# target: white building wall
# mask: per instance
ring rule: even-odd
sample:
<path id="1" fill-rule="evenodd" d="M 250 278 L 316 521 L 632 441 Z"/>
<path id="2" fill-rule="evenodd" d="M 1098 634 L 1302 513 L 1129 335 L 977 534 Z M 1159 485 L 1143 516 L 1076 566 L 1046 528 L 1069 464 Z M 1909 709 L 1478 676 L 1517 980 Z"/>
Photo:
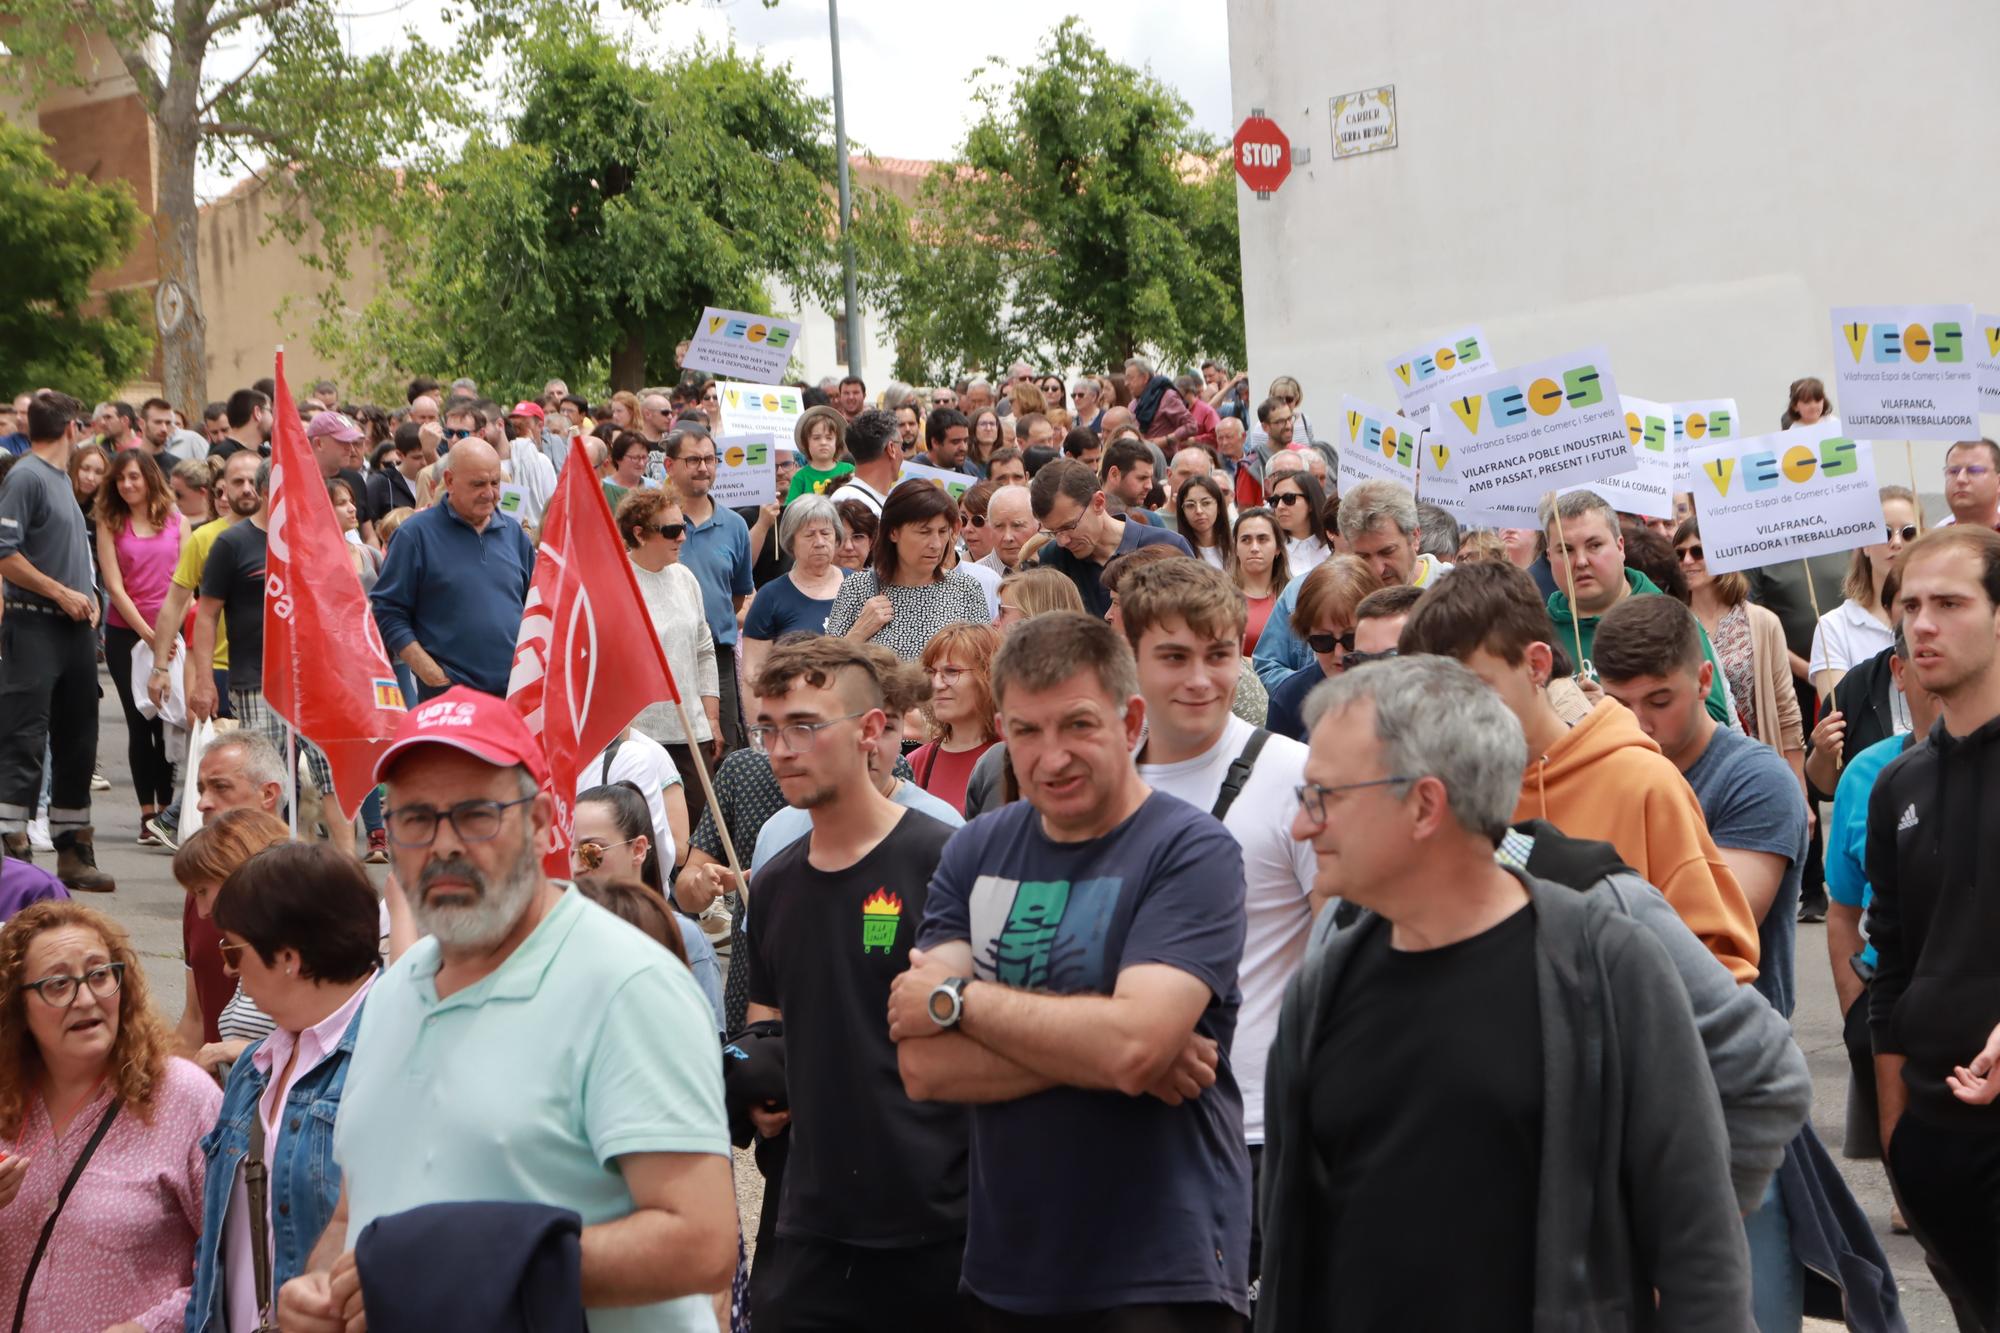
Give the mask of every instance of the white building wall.
<path id="1" fill-rule="evenodd" d="M 1324 435 L 1344 390 L 1394 405 L 1386 359 L 1465 323 L 1482 325 L 1502 366 L 1604 343 L 1623 391 L 1660 400 L 1734 396 L 1750 433 L 1776 430 L 1790 380 L 1811 373 L 1832 384 L 1830 306 L 1898 302 L 1970 302 L 1984 311 L 2000 305 L 2000 180 L 1992 170 L 2000 140 L 2000 6 L 1985 0 L 1755 4 L 1736 0 L 1543 0 L 1539 3 L 1350 4 L 1324 0 L 1227 0 L 1235 122 L 1261 107 L 1311 158 L 1267 201 L 1239 187 L 1248 346 L 1254 387 L 1293 373 Z M 1333 156 L 1329 98 L 1385 84 L 1396 85 L 1398 147 L 1344 161 Z M 1916 445 L 1920 490 L 1939 493 L 1943 445 Z M 1908 479 L 1898 443 L 1876 451 L 1883 482 Z"/>

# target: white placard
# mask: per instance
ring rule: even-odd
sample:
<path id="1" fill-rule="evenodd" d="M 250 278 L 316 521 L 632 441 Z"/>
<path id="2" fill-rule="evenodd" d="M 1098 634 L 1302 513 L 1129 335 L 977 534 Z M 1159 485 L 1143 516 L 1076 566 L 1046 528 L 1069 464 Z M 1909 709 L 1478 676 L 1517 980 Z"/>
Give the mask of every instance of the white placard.
<path id="1" fill-rule="evenodd" d="M 2000 413 L 2000 316 L 1978 315 L 1978 340 L 1975 346 L 1977 360 L 1977 380 L 1980 392 L 1981 408 L 1984 412 Z"/>
<path id="2" fill-rule="evenodd" d="M 1685 493 L 1691 486 L 1690 450 L 1708 444 L 1741 437 L 1742 429 L 1735 399 L 1724 399 L 1683 401 L 1673 404 L 1674 464 L 1674 490 Z"/>
<path id="3" fill-rule="evenodd" d="M 1343 409 L 1347 437 L 1338 450 L 1338 483 L 1341 493 L 1362 482 L 1376 479 L 1394 481 L 1415 493 L 1419 452 L 1425 427 L 1396 413 L 1344 394 Z"/>
<path id="4" fill-rule="evenodd" d="M 716 505 L 723 507 L 761 506 L 776 499 L 775 447 L 771 431 L 759 431 L 727 435 L 716 440 L 717 470 L 710 496 Z"/>
<path id="5" fill-rule="evenodd" d="M 680 363 L 684 369 L 708 371 L 720 377 L 761 383 L 782 380 L 801 326 L 797 323 L 754 313 L 707 307 Z"/>
<path id="6" fill-rule="evenodd" d="M 1835 308 L 1831 313 L 1836 406 L 1850 430 L 1875 438 L 1958 440 L 1979 437 L 1980 390 L 1974 341 L 1979 337 L 1977 316 L 1970 305 L 1914 305 Z"/>
<path id="7" fill-rule="evenodd" d="M 521 484 L 503 483 L 500 488 L 500 496 L 497 506 L 499 511 L 520 522 L 526 522 L 523 516 L 526 511 L 526 490 Z"/>
<path id="8" fill-rule="evenodd" d="M 1456 395 L 1432 416 L 1438 427 L 1431 439 L 1449 448 L 1450 464 L 1462 483 L 1464 508 L 1533 523 L 1540 499 L 1550 491 L 1579 486 L 1631 469 L 1634 458 L 1607 352 L 1601 346 L 1464 381 L 1453 389 Z"/>
<path id="9" fill-rule="evenodd" d="M 735 436 L 768 431 L 774 441 L 792 448 L 796 423 L 805 411 L 801 390 L 785 386 L 722 382 L 717 385 L 721 412 L 718 435 Z"/>
<path id="10" fill-rule="evenodd" d="M 1428 410 L 1428 424 L 1419 445 L 1418 498 L 1444 509 L 1463 524 L 1470 526 L 1518 526 L 1525 516 L 1528 526 L 1534 526 L 1533 505 L 1525 515 L 1515 511 L 1471 507 L 1465 500 L 1462 480 L 1457 473 L 1455 448 L 1442 438 L 1437 424 L 1446 411 L 1441 404 L 1434 403 Z"/>
<path id="11" fill-rule="evenodd" d="M 1712 575 L 1740 571 L 1887 541 L 1870 443 L 1845 437 L 1836 418 L 1783 432 L 1716 443 L 1693 449 L 1694 489 L 1707 567 Z"/>
<path id="12" fill-rule="evenodd" d="M 1485 336 L 1477 326 L 1470 326 L 1389 360 L 1386 365 L 1404 414 L 1415 418 L 1434 402 L 1443 402 L 1457 383 L 1498 369 Z"/>
<path id="13" fill-rule="evenodd" d="M 961 472 L 905 462 L 902 466 L 897 479 L 897 486 L 915 480 L 922 480 L 943 488 L 954 501 L 959 500 L 967 490 L 978 483 L 980 478 Z"/>
<path id="14" fill-rule="evenodd" d="M 1662 519 L 1673 518 L 1674 469 L 1677 450 L 1673 430 L 1674 413 L 1672 405 L 1621 395 L 1626 429 L 1636 464 L 1631 470 L 1594 481 L 1585 486 L 1564 488 L 1563 494 L 1585 488 L 1599 495 L 1620 512 Z"/>

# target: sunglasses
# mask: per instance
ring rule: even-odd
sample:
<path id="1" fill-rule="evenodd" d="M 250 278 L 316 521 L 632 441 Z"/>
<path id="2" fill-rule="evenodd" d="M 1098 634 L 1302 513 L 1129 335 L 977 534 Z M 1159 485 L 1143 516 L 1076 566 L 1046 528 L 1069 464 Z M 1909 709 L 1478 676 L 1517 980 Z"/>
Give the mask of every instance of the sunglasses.
<path id="1" fill-rule="evenodd" d="M 974 514 L 967 515 L 969 525 L 975 528 L 984 528 L 988 522 L 984 515 Z"/>
<path id="2" fill-rule="evenodd" d="M 1705 561 L 1705 552 L 1703 546 L 1699 544 L 1692 544 L 1679 549 L 1678 554 L 1680 561 L 1684 563 L 1690 561 Z"/>
<path id="3" fill-rule="evenodd" d="M 449 441 L 458 441 L 468 438 L 473 433 L 468 429 L 452 429 L 448 428 L 443 431 L 443 438 Z"/>
<path id="4" fill-rule="evenodd" d="M 1307 644 L 1314 653 L 1330 653 L 1337 647 L 1350 655 L 1354 650 L 1355 632 L 1351 630 L 1343 634 L 1318 633 L 1307 635 Z"/>
<path id="5" fill-rule="evenodd" d="M 600 868 L 607 852 L 613 848 L 629 845 L 637 839 L 628 839 L 615 843 L 606 843 L 593 839 L 576 842 L 573 850 L 575 859 L 585 870 L 594 870 Z"/>
<path id="6" fill-rule="evenodd" d="M 1905 543 L 1915 541 L 1919 534 L 1919 528 L 1913 524 L 1908 524 L 1897 528 L 1889 528 L 1890 536 L 1899 536 Z"/>
<path id="7" fill-rule="evenodd" d="M 1296 503 L 1303 503 L 1307 497 L 1299 493 L 1294 492 L 1271 496 L 1271 503 L 1275 505 L 1286 506 Z"/>
<path id="8" fill-rule="evenodd" d="M 687 526 L 683 523 L 663 523 L 656 526 L 656 531 L 663 537 L 669 540 L 681 540 L 685 535 Z"/>

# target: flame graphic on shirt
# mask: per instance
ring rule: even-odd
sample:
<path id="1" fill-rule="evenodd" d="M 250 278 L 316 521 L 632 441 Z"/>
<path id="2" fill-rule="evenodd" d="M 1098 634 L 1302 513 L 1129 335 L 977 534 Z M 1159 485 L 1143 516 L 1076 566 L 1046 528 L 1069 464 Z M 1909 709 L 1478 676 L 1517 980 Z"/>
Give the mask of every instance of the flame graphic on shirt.
<path id="1" fill-rule="evenodd" d="M 885 953 L 892 953 L 903 907 L 902 898 L 888 892 L 885 887 L 879 887 L 862 902 L 862 934 L 864 954 L 879 948 Z"/>

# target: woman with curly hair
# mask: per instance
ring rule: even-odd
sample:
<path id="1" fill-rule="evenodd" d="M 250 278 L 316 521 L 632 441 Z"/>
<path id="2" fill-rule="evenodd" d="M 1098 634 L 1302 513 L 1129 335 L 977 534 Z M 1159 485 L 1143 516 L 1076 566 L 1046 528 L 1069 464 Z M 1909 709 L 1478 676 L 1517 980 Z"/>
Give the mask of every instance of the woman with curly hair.
<path id="1" fill-rule="evenodd" d="M 35 903 L 8 921 L 0 937 L 0 1152 L 0 1307 L 19 1310 L 16 1326 L 28 1333 L 64 1333 L 79 1329 L 134 1333 L 179 1326 L 189 1298 L 205 1178 L 201 1141 L 221 1104 L 221 1090 L 199 1068 L 169 1054 L 169 1037 L 150 1006 L 143 966 L 124 931 L 105 915 L 69 900 Z"/>

